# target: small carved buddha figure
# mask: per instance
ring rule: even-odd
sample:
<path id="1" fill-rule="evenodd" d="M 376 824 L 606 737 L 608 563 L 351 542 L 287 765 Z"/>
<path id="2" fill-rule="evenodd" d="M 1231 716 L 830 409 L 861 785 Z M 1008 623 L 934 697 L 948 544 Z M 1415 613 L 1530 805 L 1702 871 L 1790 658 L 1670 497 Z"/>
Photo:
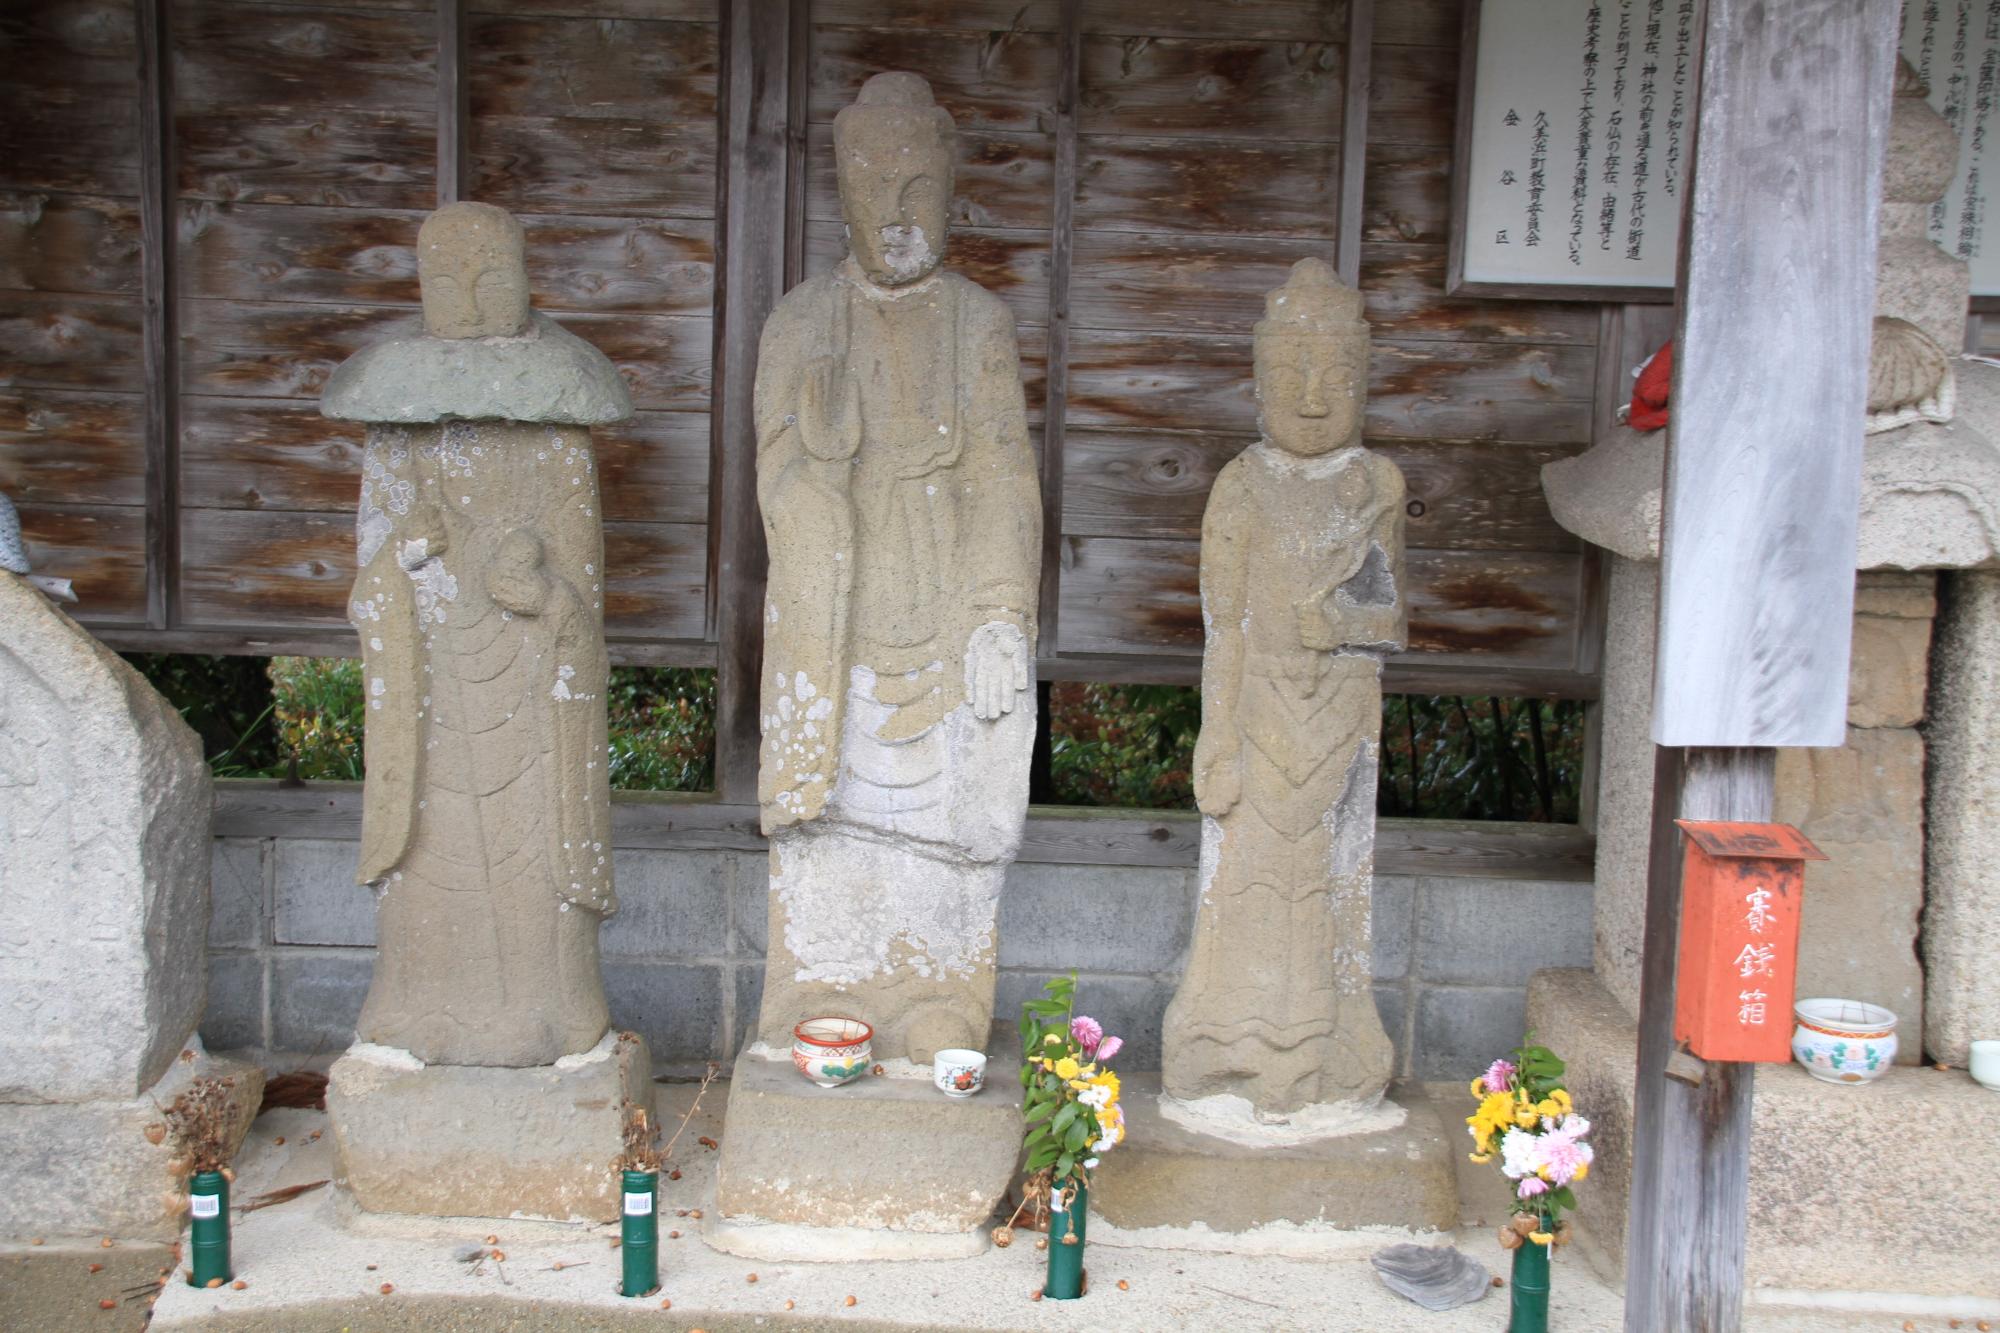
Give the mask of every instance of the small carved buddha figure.
<path id="1" fill-rule="evenodd" d="M 851 253 L 839 265 L 788 293 L 764 327 L 755 395 L 758 489 L 770 552 L 761 702 L 760 804 L 771 843 L 771 940 L 759 1036 L 782 1048 L 798 1020 L 830 1012 L 871 1022 L 877 1055 L 927 1060 L 938 1047 L 984 1046 L 993 1003 L 997 893 L 1023 829 L 1034 724 L 1032 669 L 1041 515 L 1012 319 L 1002 302 L 964 278 L 941 270 L 953 182 L 954 124 L 918 75 L 874 76 L 835 120 L 834 149 Z"/>
<path id="2" fill-rule="evenodd" d="M 1206 637 L 1202 682 L 1203 716 L 1193 775 L 1203 822 L 1200 899 L 1188 969 L 1165 1017 L 1163 1083 L 1169 1095 L 1187 1102 L 1224 1095 L 1246 1099 L 1262 1119 L 1281 1119 L 1313 1104 L 1374 1102 L 1387 1086 L 1392 1051 L 1372 998 L 1370 918 L 1382 659 L 1405 644 L 1407 619 L 1402 590 L 1404 481 L 1397 467 L 1361 445 L 1369 340 L 1359 293 L 1340 284 L 1328 264 L 1307 258 L 1269 296 L 1253 342 L 1261 440 L 1224 467 L 1212 488 L 1203 523 L 1200 582 Z"/>
<path id="3" fill-rule="evenodd" d="M 360 881 L 376 888 L 379 950 L 358 1037 L 439 1065 L 531 1066 L 590 1049 L 609 1027 L 598 957 L 599 922 L 615 908 L 610 867 L 600 505 L 590 426 L 630 416 L 628 397 L 604 356 L 530 308 L 521 227 L 501 208 L 460 202 L 432 213 L 417 238 L 424 324 L 366 348 L 334 373 L 321 404 L 325 416 L 369 422 L 358 521 L 358 569 L 349 615 L 360 636 L 368 714 Z"/>

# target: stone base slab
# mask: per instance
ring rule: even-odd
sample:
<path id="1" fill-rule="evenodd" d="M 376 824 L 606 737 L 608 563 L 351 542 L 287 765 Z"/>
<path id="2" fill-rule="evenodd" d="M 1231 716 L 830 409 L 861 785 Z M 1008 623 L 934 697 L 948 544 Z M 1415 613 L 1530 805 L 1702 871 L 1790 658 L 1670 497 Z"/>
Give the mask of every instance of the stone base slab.
<path id="1" fill-rule="evenodd" d="M 136 1098 L 76 1102 L 0 1104 L 0 1226 L 0 1238 L 22 1240 L 38 1237 L 85 1236 L 171 1242 L 183 1225 L 180 1210 L 169 1202 L 181 1193 L 181 1181 L 167 1169 L 177 1152 L 170 1136 L 155 1144 L 148 1140 L 147 1129 L 165 1124 L 162 1112 L 191 1082 L 204 1077 L 231 1078 L 232 1121 L 227 1137 L 231 1155 L 241 1143 L 261 1103 L 265 1072 L 254 1065 L 208 1055 L 193 1038 L 154 1087 Z"/>
<path id="2" fill-rule="evenodd" d="M 754 1046 L 734 1064 L 718 1171 L 717 1206 L 721 1223 L 708 1237 L 718 1247 L 775 1258 L 939 1257 L 936 1241 L 957 1255 L 983 1248 L 993 1211 L 1014 1177 L 1023 1132 L 1019 1098 L 1011 1080 L 990 1080 L 984 1092 L 967 1099 L 948 1099 L 922 1078 L 865 1076 L 840 1088 L 822 1089 L 802 1078 L 785 1054 L 775 1058 Z M 861 1232 L 905 1233 L 883 1249 L 884 1237 L 862 1238 Z M 855 1253 L 840 1248 L 841 1229 L 851 1229 L 845 1238 L 863 1248 Z M 796 1236 L 756 1224 L 780 1224 Z"/>
<path id="3" fill-rule="evenodd" d="M 425 1065 L 405 1053 L 359 1043 L 331 1067 L 326 1102 L 336 1147 L 336 1180 L 363 1210 L 381 1213 L 608 1222 L 620 1216 L 619 1185 L 610 1164 L 622 1149 L 623 1104 L 629 1101 L 653 1112 L 652 1066 L 644 1042 L 636 1034 L 611 1032 L 593 1050 L 544 1066 L 521 1068 Z"/>
<path id="4" fill-rule="evenodd" d="M 1120 1229 L 1204 1225 L 1213 1232 L 1243 1233 L 1276 1222 L 1337 1228 L 1396 1227 L 1419 1231 L 1450 1231 L 1457 1223 L 1457 1194 L 1453 1153 L 1459 1149 L 1421 1087 L 1397 1087 L 1390 1098 L 1406 1112 L 1399 1125 L 1296 1144 L 1252 1146 L 1194 1132 L 1162 1115 L 1158 1074 L 1136 1073 L 1124 1076 L 1121 1099 L 1128 1120 L 1126 1141 L 1102 1158 L 1091 1194 L 1091 1209 Z"/>

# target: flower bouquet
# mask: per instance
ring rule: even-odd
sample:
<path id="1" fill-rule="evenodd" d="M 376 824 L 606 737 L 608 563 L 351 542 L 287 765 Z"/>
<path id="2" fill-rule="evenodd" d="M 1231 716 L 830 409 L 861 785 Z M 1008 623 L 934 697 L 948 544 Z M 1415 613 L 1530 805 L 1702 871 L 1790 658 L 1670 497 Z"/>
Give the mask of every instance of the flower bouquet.
<path id="1" fill-rule="evenodd" d="M 1566 1243 L 1571 1226 L 1560 1214 L 1576 1207 L 1572 1186 L 1587 1176 L 1594 1153 L 1583 1140 L 1592 1126 L 1575 1112 L 1569 1092 L 1562 1085 L 1565 1063 L 1546 1048 L 1524 1044 L 1497 1061 L 1469 1085 L 1479 1107 L 1466 1121 L 1476 1146 L 1469 1160 L 1485 1164 L 1497 1158 L 1512 1188 L 1514 1217 L 1498 1233 L 1503 1247 L 1515 1252 L 1509 1333 L 1545 1333 L 1547 1326 L 1548 1246 Z"/>
<path id="2" fill-rule="evenodd" d="M 1118 1077 L 1105 1066 L 1122 1047 L 1122 1038 L 1106 1035 L 1097 1021 L 1074 1012 L 1075 974 L 1048 981 L 1042 998 L 1025 1003 L 1019 1025 L 1024 1054 L 1020 1078 L 1024 1091 L 1026 1169 L 1030 1173 L 1022 1207 L 1046 1197 L 1049 1214 L 1048 1272 L 1043 1294 L 1054 1299 L 1072 1299 L 1084 1294 L 1082 1248 L 1085 1234 L 1090 1176 L 1101 1155 L 1122 1140 L 1125 1132 Z M 1011 1228 L 1003 1227 L 994 1236 L 1004 1246 L 1011 1238 Z"/>

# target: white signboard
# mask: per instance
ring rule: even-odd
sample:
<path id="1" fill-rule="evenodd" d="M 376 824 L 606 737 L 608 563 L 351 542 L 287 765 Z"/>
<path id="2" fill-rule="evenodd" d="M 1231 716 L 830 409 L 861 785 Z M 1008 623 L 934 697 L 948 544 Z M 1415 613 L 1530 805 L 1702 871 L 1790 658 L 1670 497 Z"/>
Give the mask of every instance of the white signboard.
<path id="1" fill-rule="evenodd" d="M 1564 293 L 1582 299 L 1632 289 L 1672 289 L 1675 279 L 1677 235 L 1692 150 L 1697 69 L 1696 0 L 1478 0 L 1475 45 L 1469 49 L 1460 109 L 1461 177 L 1455 184 L 1454 287 L 1523 296 L 1536 293 L 1492 289 L 1542 286 L 1598 290 Z"/>
<path id="2" fill-rule="evenodd" d="M 2000 295 L 2000 238 L 1989 244 L 1983 235 L 1993 177 L 2000 169 L 2000 55 L 2000 0 L 1905 0 L 1900 50 L 1929 87 L 1929 100 L 1959 135 L 1960 154 L 1957 172 L 1943 200 L 1932 207 L 1930 218 L 1931 238 L 1949 252 L 1969 261 L 1974 296 Z"/>

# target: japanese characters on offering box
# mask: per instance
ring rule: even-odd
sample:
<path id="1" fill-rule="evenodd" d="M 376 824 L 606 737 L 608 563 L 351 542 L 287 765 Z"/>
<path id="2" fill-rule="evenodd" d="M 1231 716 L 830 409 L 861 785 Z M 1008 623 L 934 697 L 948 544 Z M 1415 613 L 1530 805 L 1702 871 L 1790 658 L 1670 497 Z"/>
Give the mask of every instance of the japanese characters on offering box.
<path id="1" fill-rule="evenodd" d="M 1704 1059 L 1743 1061 L 1782 1061 L 1788 1059 L 1797 959 L 1797 938 L 1805 861 L 1825 859 L 1797 830 L 1785 825 L 1677 820 L 1688 836 L 1682 879 L 1682 916 L 1675 1007 L 1675 1037 Z"/>
<path id="2" fill-rule="evenodd" d="M 1937 244 L 1970 264 L 1973 295 L 2000 295 L 2000 245 L 1983 244 L 1989 188 L 1986 160 L 2000 134 L 1994 115 L 2000 104 L 2000 0 L 1909 0 L 1904 4 L 1901 51 L 1929 87 L 1929 101 L 1959 136 L 1959 168 L 1943 199 L 1932 206 L 1928 231 Z"/>
<path id="3" fill-rule="evenodd" d="M 1698 53 L 1695 0 L 1482 0 L 1479 15 L 1462 240 L 1464 282 L 1672 287 L 1682 194 L 1691 156 Z"/>

